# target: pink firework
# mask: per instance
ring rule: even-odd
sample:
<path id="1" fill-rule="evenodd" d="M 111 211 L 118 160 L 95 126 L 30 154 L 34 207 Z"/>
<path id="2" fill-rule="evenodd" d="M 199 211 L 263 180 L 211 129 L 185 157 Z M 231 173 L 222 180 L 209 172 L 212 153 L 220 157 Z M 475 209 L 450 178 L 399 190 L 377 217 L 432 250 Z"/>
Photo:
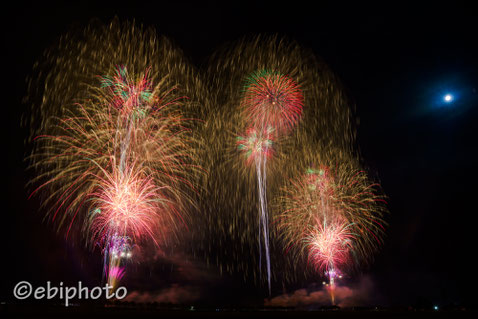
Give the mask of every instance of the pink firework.
<path id="1" fill-rule="evenodd" d="M 288 77 L 277 72 L 266 70 L 262 70 L 251 75 L 247 81 L 244 97 L 242 101 L 242 106 L 245 111 L 245 118 L 248 126 L 257 128 L 272 127 L 278 134 L 290 131 L 297 123 L 301 117 L 304 101 L 302 93 L 297 83 Z"/>
<path id="2" fill-rule="evenodd" d="M 91 194 L 97 208 L 90 225 L 92 232 L 92 240 L 99 242 L 104 242 L 110 239 L 111 236 L 121 236 L 128 235 L 136 242 L 146 239 L 151 239 L 158 245 L 155 235 L 160 228 L 161 220 L 162 212 L 172 210 L 170 204 L 163 194 L 162 189 L 154 184 L 152 177 L 144 176 L 140 170 L 136 170 L 134 166 L 128 167 L 122 173 L 119 169 L 115 169 L 112 174 L 104 170 L 104 177 L 98 176 L 96 177 L 99 183 L 97 190 Z"/>
<path id="3" fill-rule="evenodd" d="M 351 225 L 337 218 L 331 222 L 326 219 L 317 222 L 305 239 L 307 244 L 308 256 L 308 260 L 313 264 L 317 271 L 326 273 L 330 278 L 334 277 L 338 270 L 349 263 L 350 254 L 353 249 L 352 245 L 355 237 L 351 230 Z"/>
<path id="4" fill-rule="evenodd" d="M 109 269 L 108 276 L 110 280 L 110 283 L 118 281 L 124 276 L 125 270 L 124 272 L 124 267 L 114 266 L 113 266 Z"/>

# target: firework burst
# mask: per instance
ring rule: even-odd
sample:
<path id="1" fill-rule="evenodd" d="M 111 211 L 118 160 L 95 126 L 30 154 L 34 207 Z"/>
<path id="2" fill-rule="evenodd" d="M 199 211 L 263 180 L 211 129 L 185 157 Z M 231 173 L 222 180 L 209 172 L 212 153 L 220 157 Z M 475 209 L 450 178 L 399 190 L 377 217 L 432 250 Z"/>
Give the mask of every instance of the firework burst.
<path id="1" fill-rule="evenodd" d="M 325 218 L 321 221 L 316 221 L 312 228 L 305 237 L 304 240 L 306 244 L 308 259 L 314 266 L 317 272 L 322 273 L 327 273 L 341 268 L 349 262 L 349 255 L 354 238 L 354 234 L 350 232 L 351 224 L 347 224 L 342 221 L 329 221 Z"/>
<path id="2" fill-rule="evenodd" d="M 253 73 L 246 81 L 242 103 L 244 110 L 243 116 L 248 127 L 259 128 L 273 128 L 278 134 L 290 131 L 298 122 L 302 113 L 303 103 L 303 99 L 302 92 L 296 82 L 290 78 L 275 71 L 267 70 L 262 70 Z"/>
<path id="3" fill-rule="evenodd" d="M 304 239 L 305 247 L 308 260 L 314 267 L 316 272 L 324 274 L 329 280 L 329 291 L 331 296 L 332 304 L 335 304 L 335 281 L 337 277 L 342 277 L 341 273 L 341 269 L 350 262 L 350 254 L 353 248 L 353 242 L 355 238 L 355 234 L 351 233 L 351 226 L 341 219 L 339 214 L 338 217 L 332 217 L 332 222 L 325 217 L 321 220 L 317 220 Z"/>
<path id="4" fill-rule="evenodd" d="M 56 135 L 41 135 L 36 140 L 40 145 L 32 156 L 35 169 L 41 172 L 35 180 L 46 180 L 34 192 L 48 189 L 49 194 L 43 202 L 53 220 L 58 219 L 59 229 L 68 224 L 67 235 L 76 219 L 82 222 L 86 237 L 92 246 L 101 245 L 104 254 L 110 258 L 105 261 L 109 282 L 114 283 L 124 272 L 121 261 L 131 255 L 131 249 L 118 247 L 118 238 L 128 238 L 128 245 L 137 245 L 146 240 L 151 240 L 159 249 L 180 225 L 185 226 L 184 217 L 187 205 L 191 205 L 191 197 L 187 190 L 194 189 L 193 182 L 187 177 L 193 176 L 197 168 L 193 163 L 192 137 L 179 108 L 182 98 L 174 95 L 172 89 L 164 90 L 164 82 L 154 85 L 148 77 L 149 70 L 136 77 L 129 74 L 126 67 L 118 67 L 113 74 L 102 77 L 98 86 L 91 86 L 89 103 L 76 104 L 67 116 L 58 120 L 58 125 L 51 129 Z"/>
<path id="5" fill-rule="evenodd" d="M 369 261 L 373 253 L 381 246 L 384 229 L 383 215 L 386 211 L 384 198 L 380 193 L 378 184 L 370 182 L 365 173 L 350 159 L 344 159 L 333 166 L 327 163 L 333 163 L 334 159 L 330 158 L 317 168 L 310 167 L 306 173 L 297 179 L 293 179 L 283 191 L 278 210 L 282 209 L 282 213 L 277 216 L 278 233 L 284 241 L 287 252 L 292 252 L 292 256 L 303 256 L 308 260 L 307 264 L 312 265 L 315 273 L 323 274 L 329 278 L 332 300 L 335 279 L 338 275 L 352 270 L 356 267 Z"/>

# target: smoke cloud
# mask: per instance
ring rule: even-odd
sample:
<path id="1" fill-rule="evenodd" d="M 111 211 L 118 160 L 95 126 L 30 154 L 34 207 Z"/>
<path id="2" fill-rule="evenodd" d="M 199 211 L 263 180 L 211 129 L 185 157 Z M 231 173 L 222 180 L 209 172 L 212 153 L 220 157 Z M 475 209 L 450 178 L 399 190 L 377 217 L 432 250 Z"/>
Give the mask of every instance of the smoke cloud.
<path id="1" fill-rule="evenodd" d="M 289 307 L 298 308 L 316 306 L 329 306 L 332 304 L 330 295 L 325 285 L 318 290 L 299 289 L 290 294 L 285 294 L 277 296 L 269 300 L 265 300 L 264 305 L 271 307 Z M 360 279 L 358 283 L 350 286 L 335 286 L 335 302 L 340 307 L 368 306 L 373 302 L 374 290 L 373 282 L 369 276 L 365 276 Z"/>
<path id="2" fill-rule="evenodd" d="M 200 298 L 200 292 L 199 288 L 192 286 L 181 286 L 177 284 L 173 284 L 171 287 L 164 289 L 160 291 L 152 292 L 146 292 L 134 291 L 128 294 L 124 301 L 140 303 L 150 303 L 155 302 L 160 303 L 181 304 L 185 304 L 193 302 Z"/>

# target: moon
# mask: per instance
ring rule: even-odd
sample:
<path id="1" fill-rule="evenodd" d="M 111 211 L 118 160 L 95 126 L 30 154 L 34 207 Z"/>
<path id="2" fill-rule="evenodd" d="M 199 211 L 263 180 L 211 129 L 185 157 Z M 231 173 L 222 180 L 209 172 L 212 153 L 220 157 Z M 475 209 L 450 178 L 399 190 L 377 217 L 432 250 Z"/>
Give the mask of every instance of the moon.
<path id="1" fill-rule="evenodd" d="M 447 103 L 449 103 L 453 101 L 453 95 L 449 94 L 445 94 L 443 98 L 443 100 Z"/>

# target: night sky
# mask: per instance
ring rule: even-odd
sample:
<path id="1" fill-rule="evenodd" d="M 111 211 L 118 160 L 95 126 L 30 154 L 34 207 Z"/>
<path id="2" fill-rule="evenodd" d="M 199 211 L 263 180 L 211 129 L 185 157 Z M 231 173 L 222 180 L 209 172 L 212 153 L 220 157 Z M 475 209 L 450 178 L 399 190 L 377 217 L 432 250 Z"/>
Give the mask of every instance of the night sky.
<path id="1" fill-rule="evenodd" d="M 411 305 L 420 300 L 428 300 L 434 304 L 474 304 L 476 281 L 475 242 L 477 215 L 477 151 L 476 146 L 478 94 L 478 13 L 469 6 L 455 2 L 418 4 L 402 2 L 362 5 L 344 3 L 315 5 L 292 1 L 287 4 L 235 2 L 227 5 L 209 2 L 171 2 L 167 4 L 145 1 L 129 6 L 114 2 L 100 4 L 83 0 L 80 4 L 28 4 L 15 3 L 13 8 L 3 10 L 2 25 L 2 55 L 4 84 L 2 89 L 4 163 L 2 229 L 2 259 L 1 301 L 12 300 L 12 291 L 14 284 L 24 279 L 40 285 L 48 280 L 71 282 L 83 281 L 91 284 L 100 279 L 101 255 L 88 259 L 88 254 L 71 243 L 67 243 L 44 222 L 36 200 L 28 200 L 26 164 L 23 159 L 28 149 L 23 143 L 29 132 L 20 126 L 20 116 L 28 107 L 21 102 L 26 93 L 26 79 L 42 52 L 53 44 L 57 38 L 69 30 L 86 26 L 90 19 L 97 18 L 106 23 L 115 16 L 149 26 L 173 40 L 199 68 L 215 48 L 244 36 L 262 33 L 277 34 L 291 38 L 323 59 L 338 76 L 356 106 L 358 148 L 372 176 L 380 180 L 389 202 L 388 231 L 384 247 L 364 274 L 373 281 L 378 302 L 387 305 Z M 241 283 L 237 278 L 219 277 L 210 270 L 197 270 L 208 274 L 219 288 L 229 290 L 227 297 L 241 302 L 254 296 L 260 303 L 266 295 L 265 289 Z M 454 96 L 453 102 L 445 103 L 443 99 L 448 92 Z"/>

